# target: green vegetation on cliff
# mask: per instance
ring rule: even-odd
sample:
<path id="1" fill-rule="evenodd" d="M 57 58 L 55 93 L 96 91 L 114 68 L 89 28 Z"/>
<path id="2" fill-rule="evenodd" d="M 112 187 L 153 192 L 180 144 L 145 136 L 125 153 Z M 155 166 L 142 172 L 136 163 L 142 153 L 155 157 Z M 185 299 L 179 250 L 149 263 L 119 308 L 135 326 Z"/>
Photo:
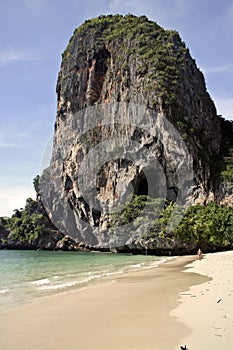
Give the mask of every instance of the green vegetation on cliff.
<path id="1" fill-rule="evenodd" d="M 25 208 L 20 210 L 16 209 L 13 214 L 11 218 L 0 218 L 0 226 L 5 229 L 9 231 L 8 239 L 12 241 L 16 241 L 22 243 L 30 243 L 43 236 L 50 232 L 49 228 L 46 226 L 43 214 L 39 213 L 38 206 L 38 202 L 30 198 L 28 198 L 26 202 Z"/>
<path id="2" fill-rule="evenodd" d="M 86 36 L 92 38 L 92 49 L 99 50 L 116 42 L 120 43 L 121 51 L 117 52 L 118 58 L 122 60 L 121 70 L 127 70 L 129 57 L 132 57 L 137 63 L 136 73 L 139 77 L 143 76 L 146 83 L 144 92 L 157 91 L 157 97 L 162 99 L 165 108 L 172 114 L 176 114 L 181 113 L 182 106 L 177 105 L 176 88 L 178 82 L 182 75 L 182 70 L 185 69 L 184 65 L 185 57 L 188 51 L 185 45 L 181 40 L 177 31 L 173 30 L 165 30 L 156 23 L 150 20 L 145 16 L 138 17 L 130 14 L 125 16 L 119 15 L 113 15 L 103 16 L 85 21 L 81 26 L 76 29 L 66 49 L 63 54 L 63 61 L 71 56 L 75 40 L 79 51 L 83 53 L 82 49 Z M 158 103 L 155 99 L 154 106 Z"/>
<path id="3" fill-rule="evenodd" d="M 223 205 L 219 205 L 216 203 L 212 202 L 205 206 L 203 205 L 197 205 L 189 207 L 184 217 L 179 225 L 174 232 L 174 236 L 177 237 L 183 241 L 188 242 L 192 241 L 197 242 L 202 245 L 209 244 L 218 247 L 233 247 L 233 207 Z"/>
<path id="4" fill-rule="evenodd" d="M 69 139 L 74 131 L 67 133 L 64 124 L 67 113 L 75 113 L 96 103 L 123 102 L 142 103 L 147 107 L 160 112 L 176 127 L 192 155 L 194 176 L 193 197 L 205 203 L 211 198 L 225 199 L 219 188 L 221 183 L 226 191 L 233 193 L 233 124 L 217 116 L 215 107 L 206 90 L 204 78 L 191 57 L 188 50 L 176 31 L 163 29 L 156 23 L 149 20 L 144 16 L 137 17 L 129 14 L 125 16 L 117 15 L 102 16 L 87 21 L 76 29 L 63 55 L 63 60 L 57 86 L 59 109 L 57 114 L 55 153 L 59 154 L 63 144 L 62 138 Z M 147 198 L 145 189 L 139 190 L 140 186 L 145 187 L 139 179 L 138 168 L 150 167 L 150 156 L 147 164 L 144 159 L 137 169 L 121 166 L 121 161 L 113 172 L 108 166 L 99 168 L 99 194 L 105 192 L 105 200 L 116 194 L 117 180 L 138 184 L 137 193 L 126 208 L 116 213 L 101 217 L 101 213 L 94 210 L 80 195 L 74 183 L 78 176 L 78 169 L 84 156 L 92 148 L 111 136 L 111 130 L 99 126 L 91 129 L 74 143 L 72 151 L 68 152 L 60 174 L 60 167 L 53 166 L 64 181 L 64 187 L 61 191 L 75 214 L 72 219 L 77 223 L 80 214 L 93 228 L 102 228 L 101 235 L 110 224 L 110 230 L 114 227 L 130 224 L 133 232 L 145 242 L 150 241 L 152 249 L 156 250 L 158 240 L 164 250 L 168 249 L 165 243 L 175 241 L 174 245 L 181 247 L 187 242 L 186 253 L 190 252 L 189 247 L 195 245 L 205 246 L 207 250 L 214 247 L 218 249 L 233 248 L 233 208 L 214 203 L 206 205 L 195 205 L 188 208 L 186 214 L 172 202 Z M 40 241 L 47 237 L 42 245 L 56 250 L 58 238 L 64 243 L 66 238 L 54 227 L 45 211 L 41 202 L 28 199 L 24 210 L 16 210 L 12 218 L 0 218 L 0 247 L 7 247 L 7 242 L 12 242 L 11 248 L 19 243 L 24 247 L 30 245 L 34 249 L 42 247 Z M 176 173 L 177 146 L 169 147 L 169 135 L 162 141 L 155 138 L 151 141 L 147 135 L 143 135 L 135 126 L 131 139 L 147 147 L 151 155 L 156 156 L 163 168 L 167 183 L 167 190 L 172 185 L 175 189 L 177 184 Z M 172 230 L 167 229 L 174 212 L 178 218 L 183 217 L 179 224 Z M 33 181 L 39 199 L 39 176 Z M 45 169 L 42 179 L 49 178 L 49 169 Z M 59 208 L 60 200 L 53 201 L 53 209 Z M 47 187 L 50 197 L 56 186 L 50 191 L 50 181 Z M 80 224 L 73 229 L 79 231 Z M 114 128 L 117 135 L 117 122 Z M 106 243 L 100 240 L 99 246 Z M 54 243 L 50 244 L 58 233 Z M 115 149 L 112 155 L 114 160 Z"/>
<path id="5" fill-rule="evenodd" d="M 140 226 L 141 236 L 144 242 L 158 237 L 166 241 L 175 240 L 185 243 L 189 245 L 202 246 L 206 251 L 217 249 L 233 249 L 233 207 L 217 204 L 212 202 L 207 205 L 196 205 L 188 207 L 186 212 L 179 224 L 173 231 L 167 231 L 168 223 L 176 207 L 176 213 L 183 213 L 181 208 L 177 208 L 176 204 L 165 202 L 161 199 L 149 199 L 144 195 L 134 197 L 129 205 L 123 210 L 113 215 L 111 223 L 112 227 L 124 225 L 131 223 L 136 231 Z M 5 231 L 0 236 L 0 247 L 8 247 L 16 249 L 24 247 L 31 249 L 57 249 L 54 240 L 59 240 L 62 244 L 63 249 L 68 249 L 74 243 L 71 239 L 70 243 L 65 236 L 60 235 L 56 237 L 57 233 L 51 229 L 51 224 L 48 220 L 42 213 L 38 213 L 38 202 L 29 198 L 24 209 L 16 210 L 11 218 L 0 217 L 0 230 Z M 43 245 L 46 240 L 47 248 Z M 145 204 L 147 206 L 145 211 Z"/>
<path id="6" fill-rule="evenodd" d="M 132 84 L 132 74 L 137 76 L 136 82 L 142 81 L 141 85 L 127 97 L 126 101 L 131 102 L 133 96 L 142 94 L 149 108 L 165 112 L 166 117 L 177 128 L 185 142 L 192 147 L 195 142 L 198 146 L 198 157 L 201 162 L 209 164 L 212 160 L 211 152 L 216 158 L 217 148 L 212 146 L 214 137 L 209 138 L 209 133 L 211 126 L 215 125 L 216 133 L 219 128 L 215 107 L 206 89 L 204 77 L 191 57 L 188 49 L 176 30 L 165 30 L 156 23 L 143 16 L 138 17 L 131 14 L 124 15 L 104 15 L 86 21 L 75 30 L 63 55 L 63 67 L 67 68 L 62 78 L 70 77 L 71 71 L 77 67 L 80 59 L 82 69 L 91 62 L 91 56 L 108 51 L 108 60 L 112 62 L 106 64 L 106 70 L 109 70 L 112 63 L 115 81 L 124 78 L 124 93 Z M 214 161 L 212 164 L 213 176 L 218 177 L 220 173 Z"/>
<path id="7" fill-rule="evenodd" d="M 220 154 L 220 163 L 219 163 L 221 174 L 221 180 L 229 184 L 231 183 L 232 189 L 233 187 L 233 135 L 233 121 L 227 121 L 222 118 L 221 118 L 222 140 Z"/>
<path id="8" fill-rule="evenodd" d="M 16 209 L 11 218 L 4 217 L 0 217 L 0 249 L 24 249 L 57 250 L 79 250 L 77 242 L 71 238 L 58 231 L 57 229 L 50 220 L 45 211 L 41 203 L 30 198 L 28 198 L 24 209 Z M 38 183 L 39 176 L 34 181 L 34 185 Z"/>
<path id="9" fill-rule="evenodd" d="M 157 237 L 164 238 L 168 240 L 175 239 L 185 243 L 193 243 L 207 248 L 214 247 L 218 249 L 233 248 L 233 207 L 222 205 L 212 202 L 207 205 L 196 205 L 188 207 L 184 216 L 182 214 L 182 208 L 178 208 L 174 203 L 166 203 L 163 209 L 161 210 L 164 201 L 159 199 L 148 199 L 147 196 L 135 196 L 125 210 L 114 215 L 112 225 L 124 225 L 133 222 L 133 226 L 136 230 L 140 225 L 143 233 L 142 238 L 146 240 Z M 178 215 L 180 213 L 183 217 L 177 227 L 172 232 L 167 231 L 168 223 L 175 208 Z"/>

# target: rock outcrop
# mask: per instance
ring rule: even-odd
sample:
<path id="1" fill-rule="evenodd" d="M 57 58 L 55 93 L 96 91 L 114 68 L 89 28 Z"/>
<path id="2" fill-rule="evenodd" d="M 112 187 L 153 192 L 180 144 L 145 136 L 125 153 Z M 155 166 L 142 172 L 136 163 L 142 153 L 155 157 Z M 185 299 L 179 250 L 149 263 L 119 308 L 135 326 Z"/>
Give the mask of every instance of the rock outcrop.
<path id="1" fill-rule="evenodd" d="M 51 166 L 44 171 L 40 185 L 43 202 L 52 221 L 61 231 L 93 247 L 103 247 L 141 250 L 145 245 L 142 238 L 142 229 L 133 226 L 132 222 L 126 227 L 112 225 L 113 218 L 120 206 L 124 206 L 131 201 L 133 196 L 145 195 L 154 199 L 163 198 L 160 210 L 165 204 L 166 200 L 174 202 L 180 205 L 200 203 L 205 204 L 213 200 L 220 201 L 219 181 L 214 160 L 219 158 L 221 146 L 221 123 L 212 100 L 207 92 L 203 75 L 176 31 L 165 30 L 144 16 L 138 17 L 131 15 L 102 16 L 88 21 L 76 29 L 62 57 L 62 62 L 57 84 L 58 103 Z M 183 244 L 157 237 L 147 242 L 146 248 L 152 250 L 158 247 L 169 251 L 187 249 Z M 175 213 L 170 223 L 176 225 L 175 221 L 179 215 Z M 150 226 L 151 216 L 146 215 L 150 218 L 143 228 Z M 142 213 L 141 220 L 147 216 Z"/>

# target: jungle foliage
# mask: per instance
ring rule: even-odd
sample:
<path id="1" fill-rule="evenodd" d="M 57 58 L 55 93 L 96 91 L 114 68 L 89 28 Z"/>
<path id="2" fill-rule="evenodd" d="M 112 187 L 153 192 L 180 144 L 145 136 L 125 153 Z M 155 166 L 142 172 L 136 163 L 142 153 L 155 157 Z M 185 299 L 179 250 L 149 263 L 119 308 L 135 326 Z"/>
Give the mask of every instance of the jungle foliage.
<path id="1" fill-rule="evenodd" d="M 112 224 L 120 226 L 131 223 L 136 230 L 140 225 L 143 230 L 142 237 L 148 239 L 158 236 L 169 239 L 177 239 L 186 243 L 194 242 L 201 245 L 212 245 L 220 248 L 233 247 L 233 207 L 222 205 L 212 202 L 207 205 L 196 205 L 188 207 L 186 211 L 182 208 L 173 203 L 168 203 L 161 199 L 148 199 L 147 196 L 135 196 L 127 207 L 123 210 L 113 215 Z M 172 230 L 167 229 L 170 223 L 177 219 L 179 220 L 179 224 Z"/>
<path id="2" fill-rule="evenodd" d="M 39 213 L 38 208 L 38 202 L 28 197 L 24 210 L 23 208 L 19 210 L 18 209 L 14 210 L 14 214 L 10 218 L 2 217 L 0 219 L 0 227 L 5 229 L 9 231 L 8 239 L 13 241 L 24 242 L 31 242 L 37 239 L 43 235 L 50 232 L 49 228 L 46 226 L 43 214 Z"/>

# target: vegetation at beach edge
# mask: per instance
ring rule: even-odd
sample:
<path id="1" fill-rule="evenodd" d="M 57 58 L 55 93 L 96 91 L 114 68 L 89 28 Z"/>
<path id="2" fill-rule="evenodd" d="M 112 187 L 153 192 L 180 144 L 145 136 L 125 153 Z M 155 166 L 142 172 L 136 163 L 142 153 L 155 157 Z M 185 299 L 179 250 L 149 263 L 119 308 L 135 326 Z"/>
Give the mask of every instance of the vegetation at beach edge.
<path id="1" fill-rule="evenodd" d="M 175 239 L 185 243 L 195 243 L 198 245 L 206 245 L 220 248 L 233 247 L 233 207 L 211 202 L 206 205 L 198 204 L 188 207 L 186 211 L 182 208 L 171 202 L 165 202 L 161 199 L 148 199 L 148 196 L 135 196 L 129 205 L 122 211 L 116 213 L 112 219 L 112 225 L 124 225 L 131 222 L 135 229 L 139 228 L 142 233 L 142 238 L 148 240 L 152 238 L 159 237 L 169 240 Z M 182 218 L 177 227 L 172 231 L 167 230 L 170 220 L 175 220 L 175 217 L 172 217 L 173 213 Z M 141 214 L 143 210 L 143 216 Z"/>
<path id="2" fill-rule="evenodd" d="M 228 249 L 233 248 L 233 207 L 212 202 L 206 205 L 199 204 L 188 207 L 184 216 L 181 208 L 177 207 L 177 205 L 171 202 L 166 202 L 161 199 L 149 199 L 144 195 L 139 196 L 135 196 L 127 207 L 123 210 L 112 215 L 111 223 L 112 227 L 132 223 L 134 230 L 140 230 L 141 236 L 144 241 L 152 240 L 158 237 L 166 241 L 176 240 L 187 244 L 194 243 L 197 245 L 209 247 L 216 247 L 216 249 Z M 42 213 L 38 213 L 38 202 L 28 198 L 24 209 L 16 210 L 11 218 L 0 217 L 0 229 L 9 231 L 8 237 L 0 237 L 2 245 L 7 240 L 24 243 L 28 242 L 32 243 L 40 238 L 51 234 L 51 225 L 47 225 L 48 220 Z M 179 210 L 183 217 L 179 224 L 172 232 L 168 232 L 167 227 L 174 211 L 179 214 Z M 144 209 L 145 205 L 148 205 L 142 216 L 140 215 Z"/>

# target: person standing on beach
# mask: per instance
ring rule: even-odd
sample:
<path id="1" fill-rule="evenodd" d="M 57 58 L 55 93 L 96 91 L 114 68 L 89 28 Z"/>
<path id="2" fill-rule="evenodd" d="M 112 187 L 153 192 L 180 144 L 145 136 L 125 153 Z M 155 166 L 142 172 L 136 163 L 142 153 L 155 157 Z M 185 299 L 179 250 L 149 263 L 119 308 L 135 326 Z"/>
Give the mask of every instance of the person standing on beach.
<path id="1" fill-rule="evenodd" d="M 197 251 L 197 256 L 198 260 L 201 260 L 203 256 L 201 249 L 199 247 L 198 253 Z"/>

